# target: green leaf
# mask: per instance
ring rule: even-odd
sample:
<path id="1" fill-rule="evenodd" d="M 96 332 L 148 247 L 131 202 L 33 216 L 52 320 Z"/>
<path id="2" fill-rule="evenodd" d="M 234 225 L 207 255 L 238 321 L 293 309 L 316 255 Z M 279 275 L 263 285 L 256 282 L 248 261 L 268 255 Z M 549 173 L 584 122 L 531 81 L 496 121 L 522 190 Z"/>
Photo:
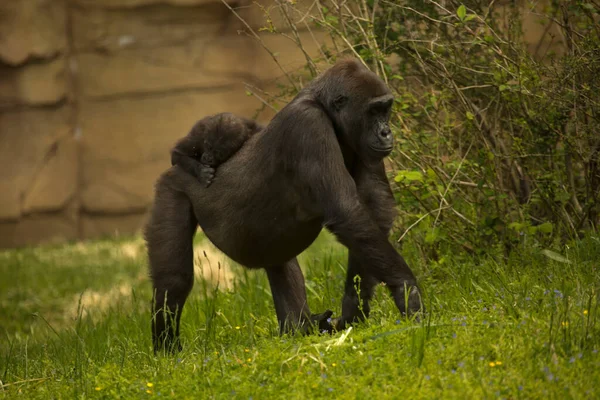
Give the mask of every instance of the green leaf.
<path id="1" fill-rule="evenodd" d="M 553 224 L 549 222 L 546 222 L 537 226 L 538 230 L 539 231 L 543 233 L 552 233 L 553 229 Z"/>
<path id="2" fill-rule="evenodd" d="M 465 21 L 466 22 L 467 22 L 475 18 L 477 16 L 474 14 L 470 14 L 466 16 Z"/>
<path id="3" fill-rule="evenodd" d="M 458 7 L 457 11 L 457 15 L 461 21 L 464 21 L 466 14 L 466 8 L 465 6 L 461 4 L 462 5 Z"/>
<path id="4" fill-rule="evenodd" d="M 325 19 L 329 24 L 334 25 L 338 24 L 339 21 L 337 17 L 332 15 L 327 15 Z"/>
<path id="5" fill-rule="evenodd" d="M 417 171 L 410 171 L 405 175 L 405 179 L 406 179 L 409 181 L 418 181 L 422 182 L 423 180 L 423 175 L 421 172 Z"/>
<path id="6" fill-rule="evenodd" d="M 437 228 L 434 228 L 427 233 L 425 237 L 425 241 L 427 244 L 431 244 L 436 242 L 438 239 L 440 235 L 440 229 L 436 227 Z"/>
<path id="7" fill-rule="evenodd" d="M 472 112 L 467 111 L 466 114 L 466 118 L 469 120 L 473 120 L 474 118 L 474 114 L 470 113 Z"/>
<path id="8" fill-rule="evenodd" d="M 416 181 L 423 182 L 424 178 L 422 173 L 418 171 L 414 171 L 402 170 L 400 171 L 399 171 L 395 178 L 395 181 L 398 182 L 405 181 L 412 182 Z"/>
<path id="9" fill-rule="evenodd" d="M 555 261 L 568 264 L 572 264 L 570 263 L 572 262 L 563 256 L 551 250 L 545 249 L 540 252 L 543 254 L 547 257 Z"/>
<path id="10" fill-rule="evenodd" d="M 432 168 L 428 168 L 427 171 L 427 175 L 429 179 L 433 180 L 437 179 L 437 176 L 435 172 Z"/>
<path id="11" fill-rule="evenodd" d="M 522 231 L 525 227 L 526 225 L 522 223 L 518 222 L 513 222 L 508 225 L 509 230 L 510 229 L 512 229 L 518 232 Z"/>

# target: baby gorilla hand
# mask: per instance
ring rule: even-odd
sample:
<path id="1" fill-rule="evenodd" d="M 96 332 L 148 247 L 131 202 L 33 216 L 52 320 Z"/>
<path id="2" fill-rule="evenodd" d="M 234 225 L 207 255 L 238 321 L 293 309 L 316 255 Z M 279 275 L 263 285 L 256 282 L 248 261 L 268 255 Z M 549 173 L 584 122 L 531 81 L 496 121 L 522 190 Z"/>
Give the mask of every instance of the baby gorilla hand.
<path id="1" fill-rule="evenodd" d="M 215 169 L 209 166 L 204 164 L 198 163 L 195 168 L 195 174 L 198 179 L 205 187 L 209 187 L 212 182 L 214 178 L 215 173 Z"/>

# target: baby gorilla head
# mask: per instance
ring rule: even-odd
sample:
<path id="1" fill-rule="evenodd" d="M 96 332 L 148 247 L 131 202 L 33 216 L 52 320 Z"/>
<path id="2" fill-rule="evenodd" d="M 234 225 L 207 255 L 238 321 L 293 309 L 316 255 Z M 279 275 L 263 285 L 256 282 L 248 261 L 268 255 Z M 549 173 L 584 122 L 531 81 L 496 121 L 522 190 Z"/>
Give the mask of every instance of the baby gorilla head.
<path id="1" fill-rule="evenodd" d="M 203 150 L 200 161 L 204 164 L 210 166 L 215 167 L 227 161 L 243 144 L 250 136 L 260 130 L 259 126 L 255 121 L 240 117 L 230 113 L 222 113 L 201 119 L 193 129 L 197 127 L 203 131 Z"/>
<path id="2" fill-rule="evenodd" d="M 231 113 L 222 113 L 206 117 L 196 122 L 188 134 L 177 143 L 171 152 L 171 164 L 178 166 L 195 177 L 208 187 L 214 178 L 215 168 L 226 161 L 237 152 L 251 135 L 263 129 L 263 127 L 252 120 L 237 116 Z"/>

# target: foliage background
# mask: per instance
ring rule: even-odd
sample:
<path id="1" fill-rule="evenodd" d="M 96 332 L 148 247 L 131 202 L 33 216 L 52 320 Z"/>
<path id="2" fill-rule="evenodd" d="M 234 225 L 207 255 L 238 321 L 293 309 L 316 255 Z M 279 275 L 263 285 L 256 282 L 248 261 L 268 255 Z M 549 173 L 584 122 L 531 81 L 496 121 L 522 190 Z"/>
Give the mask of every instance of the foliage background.
<path id="1" fill-rule="evenodd" d="M 394 189 L 400 213 L 394 238 L 417 243 L 422 256 L 439 261 L 442 253 L 448 251 L 472 254 L 494 249 L 508 254 L 515 245 L 548 247 L 582 237 L 598 228 L 600 184 L 600 5 L 596 2 L 574 1 L 524 2 L 448 1 L 356 1 L 315 1 L 309 9 L 286 1 L 277 1 L 277 7 L 266 9 L 267 25 L 262 29 L 278 32 L 270 22 L 275 12 L 291 26 L 309 26 L 328 32 L 330 40 L 323 44 L 318 58 L 306 57 L 305 71 L 286 74 L 288 80 L 281 92 L 272 97 L 261 95 L 267 105 L 276 108 L 288 101 L 303 83 L 339 58 L 347 55 L 358 57 L 389 84 L 396 96 L 393 123 L 397 144 L 390 160 Z M 522 21 L 531 12 L 545 28 L 539 43 L 525 43 Z M 299 37 L 285 34 L 295 46 L 304 47 Z"/>

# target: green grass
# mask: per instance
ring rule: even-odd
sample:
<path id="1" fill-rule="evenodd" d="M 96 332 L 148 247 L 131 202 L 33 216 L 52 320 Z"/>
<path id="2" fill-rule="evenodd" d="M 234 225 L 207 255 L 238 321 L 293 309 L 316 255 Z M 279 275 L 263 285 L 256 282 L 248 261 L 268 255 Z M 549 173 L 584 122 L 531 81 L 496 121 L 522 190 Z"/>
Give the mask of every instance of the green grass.
<path id="1" fill-rule="evenodd" d="M 418 275 L 425 293 L 429 314 L 419 323 L 402 320 L 383 287 L 378 288 L 369 321 L 334 336 L 279 337 L 269 287 L 263 271 L 247 271 L 232 265 L 236 278 L 232 290 L 218 290 L 209 282 L 198 279 L 182 315 L 184 350 L 173 357 L 155 357 L 151 349 L 149 315 L 150 285 L 147 276 L 143 242 L 139 238 L 0 252 L 0 397 L 31 398 L 237 398 L 241 399 L 306 398 L 445 398 L 598 398 L 600 394 L 600 332 L 598 294 L 600 287 L 600 241 L 595 237 L 558 251 L 567 259 L 551 258 L 537 250 L 515 252 L 509 259 L 448 257 L 438 264 L 427 264 L 406 248 L 407 259 Z M 324 234 L 301 258 L 307 280 L 310 307 L 317 313 L 329 308 L 339 315 L 345 267 L 345 250 Z"/>

